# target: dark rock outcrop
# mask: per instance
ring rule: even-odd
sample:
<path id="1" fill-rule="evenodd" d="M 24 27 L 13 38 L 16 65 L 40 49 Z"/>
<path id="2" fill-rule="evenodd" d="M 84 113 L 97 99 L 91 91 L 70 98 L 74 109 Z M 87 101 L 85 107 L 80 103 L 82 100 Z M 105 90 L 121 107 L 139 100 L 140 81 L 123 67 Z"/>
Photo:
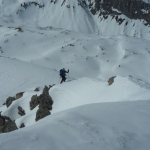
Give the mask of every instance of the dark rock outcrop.
<path id="1" fill-rule="evenodd" d="M 5 119 L 4 118 L 0 116 L 0 127 L 4 125 L 5 123 Z"/>
<path id="2" fill-rule="evenodd" d="M 54 83 L 53 85 L 49 85 L 49 89 L 53 87 L 54 86 L 56 85 Z"/>
<path id="3" fill-rule="evenodd" d="M 146 21 L 145 25 L 150 25 L 150 4 L 145 2 L 142 0 L 95 0 L 95 3 L 92 2 L 94 1 L 89 0 L 89 7 L 90 9 L 92 14 L 95 15 L 97 13 L 101 13 L 98 15 L 103 15 L 105 18 L 108 15 L 119 15 L 123 14 L 129 18 L 132 19 L 142 19 Z"/>
<path id="4" fill-rule="evenodd" d="M 45 107 L 46 106 L 50 111 L 52 109 L 52 105 L 53 103 L 52 99 L 49 94 L 49 89 L 46 85 L 45 88 L 43 90 L 42 94 L 40 96 L 34 95 L 32 97 L 30 103 L 30 109 L 32 110 L 38 105 Z"/>
<path id="5" fill-rule="evenodd" d="M 21 6 L 20 10 L 19 8 L 18 11 L 15 13 L 18 14 L 23 11 L 23 8 L 25 10 L 33 6 L 40 8 L 44 8 L 44 4 L 42 5 L 36 2 L 32 1 L 33 2 L 27 2 L 21 3 L 20 7 Z"/>
<path id="6" fill-rule="evenodd" d="M 18 129 L 16 125 L 15 121 L 9 120 L 3 127 L 1 131 L 0 132 L 2 131 L 2 133 L 10 132 Z"/>
<path id="7" fill-rule="evenodd" d="M 53 103 L 53 101 L 49 94 L 49 88 L 46 86 L 45 86 L 42 93 L 39 97 L 39 101 L 40 105 L 46 105 L 49 109 L 50 111 L 51 109 L 50 105 L 51 107 Z"/>
<path id="8" fill-rule="evenodd" d="M 19 31 L 17 32 L 23 32 L 23 29 L 21 27 L 18 27 L 14 29 L 17 30 Z"/>
<path id="9" fill-rule="evenodd" d="M 25 92 L 19 92 L 21 93 L 17 93 L 16 96 L 16 100 L 22 97 L 24 93 Z"/>
<path id="10" fill-rule="evenodd" d="M 40 91 L 38 86 L 34 91 L 38 92 L 39 91 Z"/>
<path id="11" fill-rule="evenodd" d="M 8 97 L 6 101 L 6 106 L 9 107 L 15 99 L 15 97 Z"/>
<path id="12" fill-rule="evenodd" d="M 37 95 L 33 95 L 31 98 L 30 105 L 30 109 L 32 110 L 39 104 L 39 100 Z"/>
<path id="13" fill-rule="evenodd" d="M 0 113 L 0 133 L 4 133 L 13 131 L 18 129 L 14 120 L 13 122 L 9 117 L 5 116 L 2 116 Z"/>
<path id="14" fill-rule="evenodd" d="M 1 115 L 1 111 L 0 114 L 0 127 L 4 125 L 5 123 L 5 118 Z"/>
<path id="15" fill-rule="evenodd" d="M 114 81 L 114 79 L 116 76 L 109 78 L 108 83 L 110 86 Z"/>
<path id="16" fill-rule="evenodd" d="M 43 106 L 39 106 L 39 108 L 36 113 L 36 119 L 35 120 L 37 121 L 51 114 L 50 113 L 50 112 L 48 108 Z"/>
<path id="17" fill-rule="evenodd" d="M 24 116 L 25 115 L 25 111 L 23 110 L 21 106 L 18 106 L 18 113 L 20 116 Z"/>
<path id="18" fill-rule="evenodd" d="M 23 122 L 20 126 L 20 128 L 24 128 L 25 126 L 25 124 Z"/>
<path id="19" fill-rule="evenodd" d="M 25 2 L 21 4 L 21 8 L 22 7 L 26 9 L 31 6 L 34 5 L 34 6 L 38 6 L 39 8 L 43 8 L 44 6 L 44 4 L 42 5 L 36 2 Z"/>
<path id="20" fill-rule="evenodd" d="M 8 97 L 5 103 L 3 104 L 7 106 L 7 109 L 12 103 L 12 102 L 22 97 L 24 92 L 19 92 L 21 93 L 17 93 L 15 97 Z"/>
<path id="21" fill-rule="evenodd" d="M 52 110 L 52 107 L 53 101 L 49 94 L 49 89 L 46 85 L 44 89 L 43 88 L 43 93 L 37 98 L 39 102 L 39 108 L 36 113 L 36 117 L 35 120 L 37 121 L 47 116 L 48 115 L 50 115 L 50 110 Z"/>

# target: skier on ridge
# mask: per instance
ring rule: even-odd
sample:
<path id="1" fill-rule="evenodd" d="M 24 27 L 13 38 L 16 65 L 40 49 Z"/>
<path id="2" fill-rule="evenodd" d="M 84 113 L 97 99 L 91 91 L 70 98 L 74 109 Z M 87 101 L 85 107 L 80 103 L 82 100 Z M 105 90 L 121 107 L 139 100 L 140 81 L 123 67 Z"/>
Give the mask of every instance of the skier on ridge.
<path id="1" fill-rule="evenodd" d="M 62 79 L 60 83 L 60 85 L 63 81 L 64 83 L 66 79 L 66 73 L 69 73 L 69 68 L 67 72 L 65 69 L 66 68 L 64 68 L 60 70 L 60 76 Z"/>

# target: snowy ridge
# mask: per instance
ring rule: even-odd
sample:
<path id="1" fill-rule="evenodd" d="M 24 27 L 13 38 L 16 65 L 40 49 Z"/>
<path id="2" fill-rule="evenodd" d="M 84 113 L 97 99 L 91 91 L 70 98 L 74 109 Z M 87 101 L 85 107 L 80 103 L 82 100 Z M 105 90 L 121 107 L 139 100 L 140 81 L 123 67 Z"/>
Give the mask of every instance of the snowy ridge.
<path id="1" fill-rule="evenodd" d="M 54 103 L 54 107 L 52 111 L 52 113 L 56 113 L 57 112 L 75 107 L 82 105 L 93 103 L 113 102 L 122 101 L 129 101 L 146 100 L 150 100 L 150 96 L 149 92 L 150 88 L 150 84 L 147 84 L 143 82 L 143 84 L 139 84 L 138 80 L 133 79 L 135 83 L 132 82 L 132 78 L 119 77 L 116 77 L 114 83 L 110 86 L 108 86 L 108 83 L 90 79 L 86 78 L 78 79 L 80 80 L 70 82 L 63 85 L 54 86 L 50 91 L 50 94 L 55 101 Z M 142 86 L 142 87 L 139 86 L 143 85 Z"/>

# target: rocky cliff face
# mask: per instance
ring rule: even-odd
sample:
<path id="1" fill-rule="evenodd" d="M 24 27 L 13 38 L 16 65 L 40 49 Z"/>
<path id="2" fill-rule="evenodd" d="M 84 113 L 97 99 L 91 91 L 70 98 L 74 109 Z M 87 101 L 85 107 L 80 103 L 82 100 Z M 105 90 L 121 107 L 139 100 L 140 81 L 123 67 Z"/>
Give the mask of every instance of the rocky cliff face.
<path id="1" fill-rule="evenodd" d="M 132 19 L 144 19 L 149 25 L 150 23 L 150 3 L 147 3 L 142 0 L 80 0 L 82 1 L 78 1 L 78 5 L 83 6 L 84 6 L 88 3 L 89 3 L 89 7 L 93 15 L 94 15 L 98 12 L 100 12 L 100 15 L 118 15 L 123 14 L 129 18 Z M 36 2 L 29 2 L 25 3 L 25 2 L 21 4 L 21 7 L 24 7 L 25 9 L 30 6 L 33 5 L 40 7 L 38 8 L 43 8 L 44 6 L 44 4 L 41 5 Z M 50 2 L 55 4 L 58 1 L 56 0 L 51 0 Z M 61 7 L 66 1 L 67 0 L 63 0 Z M 67 6 L 69 6 L 68 4 Z"/>
<path id="2" fill-rule="evenodd" d="M 129 18 L 132 19 L 142 19 L 146 22 L 143 24 L 147 25 L 149 24 L 150 26 L 150 4 L 145 2 L 142 0 L 89 0 L 90 5 L 89 6 L 92 13 L 94 16 L 97 13 L 99 13 L 99 15 L 104 15 L 102 16 L 106 17 L 106 15 L 119 15 L 123 14 Z"/>

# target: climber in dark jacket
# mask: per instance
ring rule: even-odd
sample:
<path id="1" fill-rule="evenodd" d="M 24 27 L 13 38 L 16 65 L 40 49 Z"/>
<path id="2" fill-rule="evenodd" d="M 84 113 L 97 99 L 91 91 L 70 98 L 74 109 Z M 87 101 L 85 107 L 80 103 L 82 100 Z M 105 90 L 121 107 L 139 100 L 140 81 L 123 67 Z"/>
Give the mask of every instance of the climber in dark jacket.
<path id="1" fill-rule="evenodd" d="M 65 69 L 66 68 L 64 68 L 60 70 L 60 76 L 62 79 L 60 83 L 60 85 L 63 81 L 64 83 L 66 79 L 66 73 L 69 73 L 69 68 L 67 72 Z"/>

